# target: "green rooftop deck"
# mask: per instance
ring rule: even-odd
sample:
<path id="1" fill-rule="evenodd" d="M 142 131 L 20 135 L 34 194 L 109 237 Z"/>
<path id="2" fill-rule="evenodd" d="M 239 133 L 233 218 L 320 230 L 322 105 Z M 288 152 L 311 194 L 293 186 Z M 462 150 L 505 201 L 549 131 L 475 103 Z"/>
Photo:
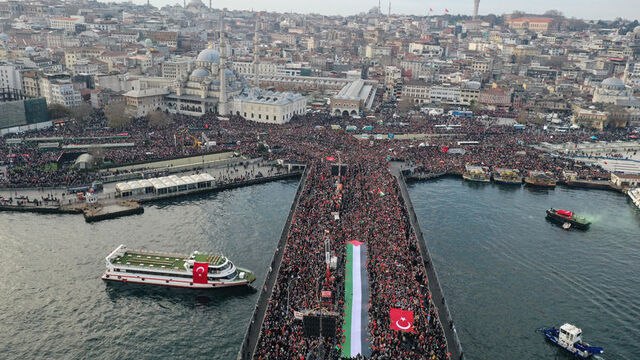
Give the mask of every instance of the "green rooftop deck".
<path id="1" fill-rule="evenodd" d="M 220 255 L 200 254 L 200 253 L 195 255 L 195 261 L 198 262 L 205 262 L 209 263 L 210 266 L 218 266 L 223 264 L 226 258 Z"/>
<path id="2" fill-rule="evenodd" d="M 169 269 L 176 270 L 184 270 L 185 266 L 184 265 L 188 258 L 187 256 L 182 256 L 166 254 L 157 254 L 131 251 L 127 251 L 121 256 L 116 257 L 112 262 L 114 264 L 153 268 Z M 200 254 L 196 254 L 194 258 L 196 262 L 206 262 L 210 264 L 210 266 L 218 266 L 223 264 L 226 258 L 220 255 Z"/>
<path id="3" fill-rule="evenodd" d="M 118 256 L 113 260 L 113 264 L 117 264 L 135 266 L 153 268 L 157 268 L 177 270 L 184 270 L 185 258 L 181 258 L 169 256 L 165 256 L 158 254 L 150 254 L 130 252 L 125 252 L 124 256 Z"/>

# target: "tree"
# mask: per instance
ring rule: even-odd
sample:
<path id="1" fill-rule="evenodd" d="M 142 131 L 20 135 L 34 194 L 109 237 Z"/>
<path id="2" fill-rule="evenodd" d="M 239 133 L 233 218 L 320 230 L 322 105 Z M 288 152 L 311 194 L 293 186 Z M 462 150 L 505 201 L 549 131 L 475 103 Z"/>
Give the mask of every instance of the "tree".
<path id="1" fill-rule="evenodd" d="M 71 112 L 70 111 L 67 107 L 61 104 L 50 104 L 48 107 L 49 117 L 52 119 L 56 119 L 63 118 L 69 116 Z"/>
<path id="2" fill-rule="evenodd" d="M 162 129 L 169 127 L 172 123 L 172 119 L 169 115 L 161 111 L 157 110 L 151 112 L 147 115 L 148 125 L 153 128 Z"/>
<path id="3" fill-rule="evenodd" d="M 87 121 L 89 117 L 93 112 L 93 108 L 86 103 L 82 103 L 78 106 L 74 107 L 70 109 L 70 116 L 73 117 L 78 125 L 84 125 Z"/>
<path id="4" fill-rule="evenodd" d="M 104 114 L 107 119 L 107 123 L 109 127 L 114 128 L 123 128 L 131 124 L 132 118 L 125 113 L 126 107 L 123 102 L 114 102 L 104 107 Z"/>
<path id="5" fill-rule="evenodd" d="M 561 18 L 564 16 L 562 12 L 558 10 L 552 9 L 554 10 L 548 10 L 542 15 L 554 18 Z"/>

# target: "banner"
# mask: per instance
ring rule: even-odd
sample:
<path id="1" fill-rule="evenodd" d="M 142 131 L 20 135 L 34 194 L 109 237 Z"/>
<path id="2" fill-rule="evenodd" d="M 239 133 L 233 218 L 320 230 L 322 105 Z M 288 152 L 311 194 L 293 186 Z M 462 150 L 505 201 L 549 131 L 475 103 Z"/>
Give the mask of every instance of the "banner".
<path id="1" fill-rule="evenodd" d="M 414 332 L 414 315 L 413 311 L 396 308 L 390 308 L 390 326 L 392 330 L 408 332 Z"/>
<path id="2" fill-rule="evenodd" d="M 354 357 L 360 354 L 366 357 L 371 355 L 370 345 L 368 339 L 368 324 L 369 322 L 367 309 L 369 297 L 368 277 L 366 269 L 366 245 L 362 242 L 354 240 L 347 242 L 347 262 L 345 272 L 345 321 L 343 325 L 344 334 L 345 334 L 342 350 L 342 356 L 348 358 Z"/>

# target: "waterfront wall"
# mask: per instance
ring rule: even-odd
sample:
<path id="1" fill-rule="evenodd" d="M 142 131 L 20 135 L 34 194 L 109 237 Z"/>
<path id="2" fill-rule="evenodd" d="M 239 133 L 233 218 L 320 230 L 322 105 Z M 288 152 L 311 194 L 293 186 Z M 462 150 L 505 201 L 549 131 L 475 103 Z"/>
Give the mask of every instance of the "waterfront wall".
<path id="1" fill-rule="evenodd" d="M 404 175 L 399 171 L 391 169 L 392 173 L 396 177 L 407 212 L 411 226 L 416 236 L 418 243 L 418 248 L 422 256 L 427 273 L 429 289 L 432 295 L 432 300 L 438 310 L 438 314 L 446 337 L 448 350 L 451 354 L 451 359 L 457 360 L 462 358 L 463 351 L 458 337 L 456 329 L 447 304 L 429 251 L 425 241 L 414 210 L 406 185 Z"/>
<path id="2" fill-rule="evenodd" d="M 246 330 L 244 339 L 241 345 L 237 358 L 239 360 L 249 360 L 253 358 L 260 335 L 261 330 L 268 304 L 270 298 L 277 279 L 289 232 L 292 220 L 298 206 L 301 194 L 304 188 L 308 174 L 308 170 L 306 167 L 302 174 L 293 203 L 284 226 L 275 252 L 273 257 L 263 286 L 261 290 L 260 295 L 249 323 Z"/>

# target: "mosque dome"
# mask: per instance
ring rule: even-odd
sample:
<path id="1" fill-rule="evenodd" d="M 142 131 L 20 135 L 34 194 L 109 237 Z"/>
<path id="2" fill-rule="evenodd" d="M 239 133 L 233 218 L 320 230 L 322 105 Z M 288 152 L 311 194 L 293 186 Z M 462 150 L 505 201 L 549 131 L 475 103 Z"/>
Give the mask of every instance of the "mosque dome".
<path id="1" fill-rule="evenodd" d="M 210 75 L 209 71 L 203 68 L 197 68 L 191 73 L 190 77 L 193 78 L 205 78 L 209 76 L 211 76 Z"/>
<path id="2" fill-rule="evenodd" d="M 220 55 L 218 51 L 213 49 L 203 49 L 199 54 L 196 59 L 196 61 L 214 63 L 219 63 L 220 59 Z"/>
<path id="3" fill-rule="evenodd" d="M 602 82 L 602 87 L 606 89 L 615 90 L 624 90 L 625 86 L 624 82 L 620 79 L 615 77 L 611 77 L 606 79 Z"/>

